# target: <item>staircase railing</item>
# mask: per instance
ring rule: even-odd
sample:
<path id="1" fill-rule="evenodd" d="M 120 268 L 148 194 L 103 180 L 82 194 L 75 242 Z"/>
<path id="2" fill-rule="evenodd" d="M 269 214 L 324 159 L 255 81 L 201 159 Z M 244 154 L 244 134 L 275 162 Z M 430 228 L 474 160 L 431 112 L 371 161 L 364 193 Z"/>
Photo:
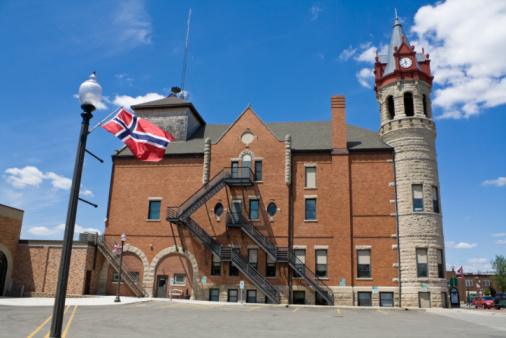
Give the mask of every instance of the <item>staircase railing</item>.
<path id="1" fill-rule="evenodd" d="M 220 244 L 214 239 L 191 218 L 188 218 L 184 223 L 189 231 L 193 235 L 209 250 L 223 261 L 232 261 L 240 271 L 244 273 L 253 283 L 256 286 L 275 303 L 280 303 L 280 296 L 278 291 L 272 284 L 240 255 L 235 252 L 229 247 L 225 247 Z"/>
<path id="2" fill-rule="evenodd" d="M 147 297 L 148 295 L 144 290 L 140 284 L 135 280 L 137 279 L 126 262 L 123 261 L 121 265 L 121 275 L 122 281 L 124 281 L 138 297 Z M 102 235 L 97 238 L 97 245 L 99 249 L 104 255 L 107 260 L 111 263 L 115 270 L 119 272 L 120 266 L 120 259 L 116 253 L 115 248 L 104 239 L 106 238 Z"/>
<path id="3" fill-rule="evenodd" d="M 286 248 L 279 248 L 273 244 L 254 226 L 244 217 L 242 217 L 241 228 L 244 232 L 270 256 L 277 261 L 281 261 L 286 262 L 304 279 L 330 304 L 334 305 L 334 298 L 333 291 L 322 281 L 301 261 L 291 252 Z"/>

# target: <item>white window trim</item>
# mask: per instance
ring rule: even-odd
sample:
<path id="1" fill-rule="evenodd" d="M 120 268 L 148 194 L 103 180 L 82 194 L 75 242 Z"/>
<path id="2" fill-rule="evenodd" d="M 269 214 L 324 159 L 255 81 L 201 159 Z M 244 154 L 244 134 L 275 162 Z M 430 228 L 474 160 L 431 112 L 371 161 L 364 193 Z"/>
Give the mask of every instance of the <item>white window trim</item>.
<path id="1" fill-rule="evenodd" d="M 304 167 L 317 167 L 317 163 L 306 163 L 305 162 Z"/>
<path id="2" fill-rule="evenodd" d="M 161 197 L 148 197 L 148 201 L 161 201 L 164 199 Z"/>
<path id="3" fill-rule="evenodd" d="M 372 246 L 370 245 L 357 245 L 356 248 L 356 250 L 371 250 L 372 248 Z"/>

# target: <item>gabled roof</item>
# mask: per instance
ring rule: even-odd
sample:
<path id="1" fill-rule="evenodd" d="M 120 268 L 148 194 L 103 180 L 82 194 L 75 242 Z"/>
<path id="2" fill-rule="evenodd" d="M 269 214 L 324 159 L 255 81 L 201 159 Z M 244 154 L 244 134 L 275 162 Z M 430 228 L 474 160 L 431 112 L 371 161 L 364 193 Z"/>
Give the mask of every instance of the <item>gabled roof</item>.
<path id="1" fill-rule="evenodd" d="M 267 127 L 280 142 L 284 142 L 287 134 L 290 134 L 292 138 L 292 149 L 295 151 L 332 151 L 332 121 L 311 121 L 309 122 L 296 122 L 264 123 Z M 166 154 L 176 155 L 193 154 L 203 154 L 205 140 L 209 137 L 214 145 L 226 132 L 230 128 L 231 124 L 217 124 L 215 125 L 203 125 L 186 141 L 175 141 L 170 143 L 166 150 Z M 351 151 L 370 150 L 382 150 L 393 149 L 381 141 L 377 132 L 354 126 L 347 124 L 346 128 L 347 132 L 347 149 Z M 133 156 L 127 147 L 123 147 L 115 155 L 123 158 Z"/>
<path id="2" fill-rule="evenodd" d="M 132 106 L 130 107 L 134 110 L 152 109 L 161 108 L 170 108 L 185 107 L 189 107 L 192 111 L 201 124 L 205 124 L 206 123 L 197 111 L 193 105 L 193 104 L 180 98 L 173 94 L 171 94 L 165 98 L 144 103 Z"/>

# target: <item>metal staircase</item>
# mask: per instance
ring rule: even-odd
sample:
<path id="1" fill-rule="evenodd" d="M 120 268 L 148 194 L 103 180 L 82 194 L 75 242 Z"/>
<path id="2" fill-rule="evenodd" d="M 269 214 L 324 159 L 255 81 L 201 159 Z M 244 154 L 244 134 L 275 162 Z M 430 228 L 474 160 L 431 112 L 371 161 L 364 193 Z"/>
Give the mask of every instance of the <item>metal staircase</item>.
<path id="1" fill-rule="evenodd" d="M 116 252 L 114 247 L 106 241 L 104 236 L 102 235 L 97 238 L 97 246 L 98 248 L 109 262 L 114 268 L 118 273 L 120 268 L 120 259 Z M 127 264 L 123 260 L 121 267 L 121 278 L 130 288 L 134 292 L 137 297 L 147 297 L 148 295 L 138 283 L 135 278 Z"/>
<path id="2" fill-rule="evenodd" d="M 272 258 L 279 262 L 287 262 L 322 298 L 326 300 L 329 305 L 334 305 L 334 295 L 332 290 L 322 281 L 301 261 L 287 248 L 279 248 L 273 244 L 255 227 L 244 217 L 242 217 L 241 228 L 244 232 Z M 227 215 L 227 221 L 229 218 L 227 213 Z"/>
<path id="3" fill-rule="evenodd" d="M 280 295 L 276 288 L 261 274 L 240 255 L 233 251 L 231 247 L 225 247 L 219 243 L 214 239 L 191 218 L 189 218 L 182 222 L 193 236 L 195 236 L 202 244 L 222 261 L 232 261 L 240 271 L 251 280 L 256 287 L 257 287 L 268 297 L 275 303 L 280 303 Z"/>

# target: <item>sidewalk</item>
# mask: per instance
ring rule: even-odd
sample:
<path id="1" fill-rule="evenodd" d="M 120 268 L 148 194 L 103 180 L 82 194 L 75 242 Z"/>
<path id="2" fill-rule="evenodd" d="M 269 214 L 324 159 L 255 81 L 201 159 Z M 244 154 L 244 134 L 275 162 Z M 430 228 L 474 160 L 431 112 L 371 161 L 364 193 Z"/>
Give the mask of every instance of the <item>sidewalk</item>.
<path id="1" fill-rule="evenodd" d="M 121 297 L 121 302 L 114 302 L 116 296 L 97 296 L 95 297 L 73 298 L 66 298 L 66 305 L 92 306 L 101 305 L 116 305 L 136 303 L 145 302 L 153 300 L 149 298 Z M 20 298 L 16 297 L 12 298 L 4 297 L 0 297 L 0 305 L 15 306 L 54 306 L 55 298 L 44 298 L 28 297 Z"/>

